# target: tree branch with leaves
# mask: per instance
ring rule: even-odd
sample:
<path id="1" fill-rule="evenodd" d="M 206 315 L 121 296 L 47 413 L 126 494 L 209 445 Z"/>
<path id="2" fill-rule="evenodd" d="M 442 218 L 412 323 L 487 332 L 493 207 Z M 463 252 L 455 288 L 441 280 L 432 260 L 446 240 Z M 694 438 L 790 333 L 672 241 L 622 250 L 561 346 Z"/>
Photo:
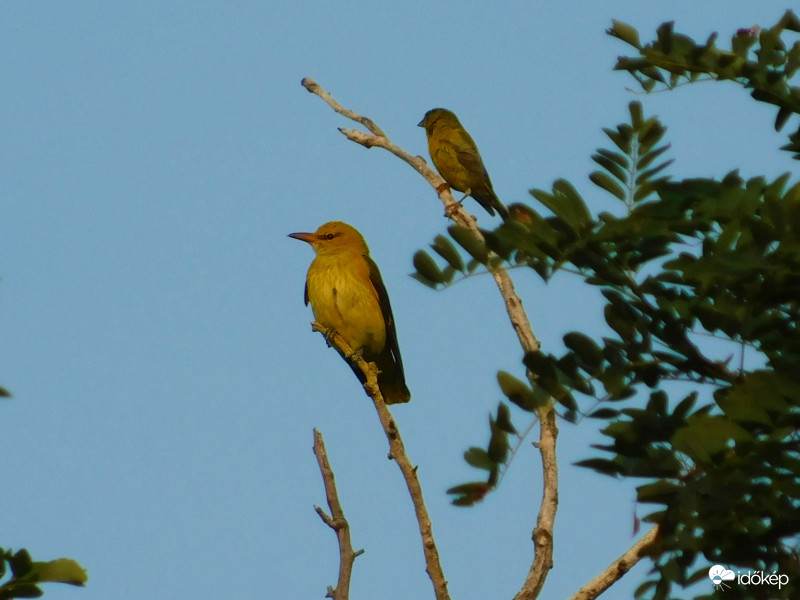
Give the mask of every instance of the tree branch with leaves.
<path id="1" fill-rule="evenodd" d="M 649 577 L 636 589 L 637 599 L 667 600 L 675 589 L 707 579 L 710 564 L 790 574 L 790 584 L 769 592 L 776 598 L 796 598 L 800 581 L 800 485 L 800 185 L 787 174 L 770 181 L 762 176 L 743 180 L 735 168 L 720 177 L 673 180 L 665 126 L 636 102 L 629 104 L 629 120 L 605 131 L 609 144 L 591 157 L 600 169 L 590 174 L 592 193 L 608 194 L 619 202 L 619 210 L 593 215 L 582 193 L 572 183 L 558 178 L 548 190 L 532 189 L 533 203 L 509 205 L 510 217 L 494 231 L 483 230 L 453 198 L 443 181 L 423 160 L 394 145 L 374 121 L 343 107 L 314 82 L 306 78 L 302 84 L 342 115 L 363 125 L 367 132 L 342 128 L 345 137 L 366 147 L 383 147 L 414 167 L 436 191 L 453 223 L 425 249 L 414 253 L 415 279 L 440 289 L 483 268 L 493 276 L 524 354 L 526 381 L 500 370 L 497 383 L 506 399 L 491 416 L 488 446 L 468 448 L 463 458 L 487 477 L 450 488 L 454 504 L 473 505 L 498 487 L 516 452 L 530 427 L 516 427 L 512 404 L 540 426 L 536 445 L 542 456 L 543 496 L 534 530 L 535 558 L 516 600 L 538 598 L 552 564 L 553 526 L 558 500 L 557 417 L 572 423 L 598 422 L 607 441 L 577 465 L 618 478 L 637 478 L 637 505 L 654 507 L 642 520 L 653 526 L 573 598 L 596 598 L 645 557 L 653 562 Z M 616 20 L 608 33 L 635 48 L 639 56 L 619 58 L 616 69 L 629 71 L 647 92 L 702 80 L 732 80 L 751 90 L 752 98 L 778 106 L 776 129 L 800 115 L 800 88 L 792 84 L 800 68 L 800 42 L 788 38 L 800 30 L 800 21 L 789 11 L 772 28 L 739 30 L 732 38 L 730 51 L 716 48 L 717 34 L 700 44 L 675 31 L 671 22 L 659 27 L 656 40 L 642 45 L 634 28 Z M 509 274 L 510 269 L 532 269 L 544 282 L 565 272 L 601 291 L 607 335 L 598 337 L 575 331 L 564 334 L 565 352 L 554 354 L 541 351 Z M 756 598 L 758 591 L 739 586 L 725 593 L 730 598 Z M 783 148 L 800 157 L 800 127 Z"/>

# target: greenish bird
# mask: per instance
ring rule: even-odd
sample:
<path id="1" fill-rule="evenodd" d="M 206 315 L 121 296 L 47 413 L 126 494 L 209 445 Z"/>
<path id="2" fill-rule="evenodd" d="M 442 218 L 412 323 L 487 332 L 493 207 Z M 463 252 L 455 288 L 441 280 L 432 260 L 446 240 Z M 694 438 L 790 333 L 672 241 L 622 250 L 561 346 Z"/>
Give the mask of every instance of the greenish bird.
<path id="1" fill-rule="evenodd" d="M 407 387 L 389 297 L 376 264 L 371 258 L 364 238 L 356 229 L 345 223 L 336 221 L 323 224 L 315 233 L 293 233 L 288 236 L 309 243 L 317 254 L 308 271 L 305 289 L 305 305 L 311 304 L 315 320 L 324 328 L 337 332 L 355 352 L 360 353 L 366 361 L 375 363 L 379 370 L 378 385 L 385 402 L 390 404 L 410 401 L 410 393 Z M 361 383 L 365 382 L 365 376 L 356 365 L 348 362 Z"/>
<path id="2" fill-rule="evenodd" d="M 418 125 L 426 130 L 429 150 L 434 165 L 444 180 L 454 189 L 474 198 L 490 215 L 494 215 L 496 210 L 504 220 L 508 217 L 508 211 L 496 194 L 475 142 L 452 111 L 440 108 L 436 108 L 428 111 Z"/>

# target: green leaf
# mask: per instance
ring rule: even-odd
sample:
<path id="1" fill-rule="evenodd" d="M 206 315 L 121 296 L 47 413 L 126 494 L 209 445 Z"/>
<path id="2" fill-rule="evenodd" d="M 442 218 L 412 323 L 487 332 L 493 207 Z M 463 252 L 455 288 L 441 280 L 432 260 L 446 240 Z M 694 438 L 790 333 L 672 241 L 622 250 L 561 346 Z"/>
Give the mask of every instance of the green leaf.
<path id="1" fill-rule="evenodd" d="M 84 586 L 88 578 L 87 573 L 80 564 L 73 560 L 68 558 L 62 558 L 51 561 L 45 562 L 33 562 L 31 575 L 28 576 L 37 582 L 58 582 L 78 586 Z"/>
<path id="2" fill-rule="evenodd" d="M 643 502 L 670 504 L 681 491 L 680 485 L 674 482 L 666 480 L 660 480 L 649 484 L 642 485 L 637 488 L 637 497 L 638 501 Z"/>
<path id="3" fill-rule="evenodd" d="M 635 180 L 636 185 L 641 185 L 645 183 L 649 180 L 655 175 L 669 166 L 675 161 L 671 159 L 660 164 L 648 170 L 640 170 Z"/>
<path id="4" fill-rule="evenodd" d="M 662 390 L 658 390 L 651 393 L 651 394 L 645 409 L 647 412 L 660 417 L 667 415 L 668 403 L 669 399 L 667 393 Z"/>
<path id="5" fill-rule="evenodd" d="M 630 155 L 632 138 L 632 132 L 630 127 L 620 125 L 617 130 L 606 128 L 603 129 L 603 131 L 625 155 Z"/>
<path id="6" fill-rule="evenodd" d="M 0 599 L 25 598 L 37 598 L 43 596 L 43 591 L 34 584 L 32 583 L 14 583 L 0 586 Z"/>
<path id="7" fill-rule="evenodd" d="M 673 32 L 674 22 L 670 21 L 661 24 L 656 30 L 658 41 L 664 54 L 669 54 L 672 48 Z"/>
<path id="8" fill-rule="evenodd" d="M 451 494 L 468 494 L 486 490 L 487 486 L 486 482 L 480 481 L 475 482 L 470 482 L 454 486 L 446 490 L 446 493 Z"/>
<path id="9" fill-rule="evenodd" d="M 589 179 L 597 186 L 607 191 L 620 200 L 625 201 L 627 197 L 627 192 L 613 179 L 605 173 L 598 171 L 594 171 L 589 175 Z"/>
<path id="10" fill-rule="evenodd" d="M 528 227 L 531 234 L 546 244 L 551 247 L 556 247 L 558 243 L 559 239 L 558 233 L 554 230 L 550 223 L 533 210 L 528 216 L 530 220 Z M 538 189 L 532 189 L 528 191 L 532 196 L 541 202 L 543 198 L 553 198 L 550 194 Z"/>
<path id="11" fill-rule="evenodd" d="M 480 229 L 485 241 L 486 246 L 503 260 L 499 260 L 495 256 L 495 261 L 499 264 L 510 259 L 512 254 L 517 248 L 509 242 L 506 236 L 500 235 L 494 231 L 488 230 Z"/>
<path id="12" fill-rule="evenodd" d="M 640 153 L 639 157 L 636 164 L 638 170 L 644 169 L 665 152 L 671 148 L 671 144 L 666 144 L 647 152 Z"/>
<path id="13" fill-rule="evenodd" d="M 554 394 L 553 396 L 556 401 L 567 409 L 568 411 L 577 413 L 578 409 L 578 405 L 571 393 L 561 393 L 559 394 Z"/>
<path id="14" fill-rule="evenodd" d="M 432 257 L 423 250 L 418 250 L 413 256 L 413 264 L 419 275 L 426 280 L 433 284 L 441 284 L 445 282 L 444 275 Z"/>
<path id="15" fill-rule="evenodd" d="M 12 574 L 16 578 L 20 578 L 26 576 L 32 567 L 32 560 L 29 552 L 25 549 L 20 549 L 12 556 L 7 558 Z"/>
<path id="16" fill-rule="evenodd" d="M 497 415 L 495 421 L 495 425 L 503 431 L 510 434 L 516 434 L 517 432 L 511 421 L 510 411 L 507 405 L 501 402 L 498 407 Z"/>
<path id="17" fill-rule="evenodd" d="M 549 388 L 557 385 L 557 377 L 553 363 L 552 357 L 545 354 L 540 351 L 535 352 L 527 352 L 523 358 L 523 362 L 533 375 L 533 378 L 536 383 L 549 390 Z"/>
<path id="18" fill-rule="evenodd" d="M 482 500 L 493 487 L 486 482 L 470 482 L 449 488 L 446 493 L 457 497 L 452 500 L 453 504 L 459 506 L 470 506 Z"/>
<path id="19" fill-rule="evenodd" d="M 726 417 L 717 415 L 699 414 L 695 413 L 687 419 L 686 425 L 678 430 L 674 435 L 671 441 L 675 448 L 692 458 L 695 462 L 708 464 L 716 454 L 732 448 L 733 443 L 737 442 L 752 441 L 752 436 L 744 429 Z"/>
<path id="20" fill-rule="evenodd" d="M 612 27 L 606 33 L 625 42 L 639 50 L 641 50 L 641 45 L 638 32 L 635 28 L 623 22 L 612 19 Z"/>
<path id="21" fill-rule="evenodd" d="M 606 408 L 602 408 L 594 411 L 588 415 L 589 418 L 606 419 L 616 418 L 620 416 L 620 411 L 614 409 Z"/>
<path id="22" fill-rule="evenodd" d="M 455 271 L 464 272 L 464 263 L 458 251 L 448 238 L 442 235 L 437 235 L 434 240 L 434 242 L 431 246 L 433 250 L 443 258 Z"/>
<path id="23" fill-rule="evenodd" d="M 599 165 L 618 181 L 624 184 L 628 183 L 628 164 L 621 165 L 615 160 L 606 155 L 606 154 L 622 156 L 615 153 L 608 151 L 603 152 L 603 149 L 598 149 L 598 151 L 590 158 Z"/>
<path id="24" fill-rule="evenodd" d="M 780 19 L 778 23 L 781 28 L 798 33 L 800 33 L 800 18 L 791 9 L 787 9 Z"/>
<path id="25" fill-rule="evenodd" d="M 578 332 L 571 332 L 564 335 L 563 340 L 566 347 L 571 350 L 587 365 L 592 368 L 598 368 L 601 364 L 603 360 L 602 350 L 590 337 Z"/>
<path id="26" fill-rule="evenodd" d="M 497 381 L 502 392 L 511 402 L 528 412 L 534 412 L 539 404 L 536 396 L 529 385 L 505 371 L 499 371 L 497 374 Z"/>
<path id="27" fill-rule="evenodd" d="M 739 423 L 755 423 L 772 426 L 773 421 L 769 413 L 784 414 L 790 410 L 785 397 L 796 397 L 800 395 L 796 385 L 789 382 L 784 382 L 780 376 L 772 372 L 764 371 L 757 371 L 749 374 L 740 382 L 715 395 L 715 400 L 728 417 Z"/>
<path id="28" fill-rule="evenodd" d="M 614 476 L 619 475 L 621 471 L 619 466 L 613 461 L 606 459 L 595 458 L 578 461 L 574 465 L 592 469 L 601 474 Z"/>
<path id="29" fill-rule="evenodd" d="M 696 391 L 687 395 L 676 407 L 672 413 L 672 417 L 674 421 L 682 422 L 694 406 L 698 395 Z"/>
<path id="30" fill-rule="evenodd" d="M 497 463 L 490 458 L 487 451 L 478 447 L 470 447 L 464 454 L 464 459 L 470 466 L 485 470 L 490 471 L 496 467 Z"/>
<path id="31" fill-rule="evenodd" d="M 508 434 L 498 425 L 496 421 L 490 417 L 490 422 L 491 436 L 487 451 L 489 458 L 497 464 L 504 463 L 507 457 L 509 449 Z"/>
<path id="32" fill-rule="evenodd" d="M 639 131 L 641 128 L 644 121 L 642 106 L 640 102 L 636 101 L 630 102 L 628 107 L 631 118 L 631 124 L 634 130 Z"/>
<path id="33" fill-rule="evenodd" d="M 635 323 L 630 320 L 629 315 L 623 314 L 616 308 L 610 304 L 604 308 L 604 316 L 607 323 L 619 336 L 624 341 L 629 341 L 634 339 L 636 335 L 636 328 Z"/>
<path id="34" fill-rule="evenodd" d="M 776 117 L 774 127 L 776 131 L 780 131 L 783 127 L 788 119 L 793 113 L 793 111 L 786 107 L 780 107 Z"/>
<path id="35" fill-rule="evenodd" d="M 579 231 L 592 220 L 591 214 L 586 204 L 571 183 L 564 179 L 559 179 L 554 182 L 553 187 L 556 197 L 556 201 L 553 206 L 547 206 L 557 216 L 569 225 L 575 232 Z"/>
<path id="36" fill-rule="evenodd" d="M 646 153 L 662 139 L 667 129 L 655 118 L 649 118 L 643 125 L 638 135 L 639 147 L 639 153 Z"/>
<path id="37" fill-rule="evenodd" d="M 448 232 L 453 239 L 477 261 L 482 264 L 487 264 L 489 251 L 484 241 L 479 238 L 473 231 L 466 227 L 455 225 L 448 226 Z"/>

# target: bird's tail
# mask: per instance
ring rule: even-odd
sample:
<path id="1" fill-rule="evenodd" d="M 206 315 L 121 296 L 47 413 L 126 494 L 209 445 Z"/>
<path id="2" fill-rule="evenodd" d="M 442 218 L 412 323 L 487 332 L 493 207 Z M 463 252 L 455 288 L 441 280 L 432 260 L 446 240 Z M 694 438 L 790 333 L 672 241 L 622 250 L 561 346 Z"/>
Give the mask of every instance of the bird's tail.
<path id="1" fill-rule="evenodd" d="M 411 395 L 406 385 L 402 366 L 397 364 L 390 352 L 383 351 L 376 361 L 376 364 L 380 372 L 378 376 L 378 384 L 382 395 L 386 404 L 404 403 L 410 400 Z"/>
<path id="2" fill-rule="evenodd" d="M 396 364 L 393 357 L 390 352 L 384 352 L 374 361 L 379 370 L 378 379 L 378 385 L 384 400 L 386 404 L 404 403 L 409 401 L 411 396 L 410 392 L 406 384 L 402 367 Z M 347 359 L 348 363 L 362 385 L 366 382 L 366 378 L 358 365 Z"/>
<path id="3" fill-rule="evenodd" d="M 490 215 L 494 215 L 494 211 L 496 210 L 504 221 L 509 217 L 509 212 L 505 205 L 504 205 L 491 188 L 486 190 L 481 190 L 471 193 L 474 199 L 489 212 Z"/>

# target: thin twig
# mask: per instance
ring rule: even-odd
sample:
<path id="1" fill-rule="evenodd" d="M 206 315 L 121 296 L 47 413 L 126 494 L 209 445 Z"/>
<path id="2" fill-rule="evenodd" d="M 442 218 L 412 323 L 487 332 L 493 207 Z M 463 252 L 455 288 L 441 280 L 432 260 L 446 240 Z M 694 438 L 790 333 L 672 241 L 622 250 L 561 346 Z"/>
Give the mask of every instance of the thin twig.
<path id="1" fill-rule="evenodd" d="M 314 322 L 311 329 L 322 333 L 342 356 L 355 363 L 365 376 L 364 389 L 373 402 L 390 447 L 389 457 L 394 460 L 400 469 L 405 480 L 412 500 L 422 539 L 426 570 L 433 584 L 436 600 L 450 600 L 446 579 L 443 572 L 438 551 L 432 531 L 432 524 L 424 502 L 421 485 L 417 476 L 417 470 L 408 457 L 397 425 L 385 404 L 378 385 L 378 369 L 374 363 L 367 362 L 358 354 L 354 354 L 352 349 L 340 335 L 327 329 Z"/>
<path id="2" fill-rule="evenodd" d="M 352 570 L 355 558 L 364 552 L 362 550 L 354 551 L 351 542 L 349 524 L 345 516 L 339 499 L 334 476 L 327 454 L 322 434 L 314 428 L 313 433 L 314 439 L 313 450 L 319 466 L 325 488 L 327 503 L 332 514 L 327 515 L 320 506 L 314 506 L 315 510 L 320 517 L 336 534 L 339 547 L 339 572 L 337 584 L 335 588 L 328 587 L 326 597 L 336 600 L 348 600 Z"/>
<path id="3" fill-rule="evenodd" d="M 651 529 L 622 555 L 608 566 L 605 570 L 581 588 L 568 600 L 592 600 L 596 598 L 618 580 L 642 559 L 648 547 L 657 539 L 660 527 L 656 526 Z"/>
<path id="4" fill-rule="evenodd" d="M 308 91 L 317 95 L 324 99 L 336 112 L 350 119 L 362 124 L 373 134 L 377 136 L 385 136 L 382 130 L 371 120 L 343 107 L 311 78 L 305 78 L 300 82 Z"/>

